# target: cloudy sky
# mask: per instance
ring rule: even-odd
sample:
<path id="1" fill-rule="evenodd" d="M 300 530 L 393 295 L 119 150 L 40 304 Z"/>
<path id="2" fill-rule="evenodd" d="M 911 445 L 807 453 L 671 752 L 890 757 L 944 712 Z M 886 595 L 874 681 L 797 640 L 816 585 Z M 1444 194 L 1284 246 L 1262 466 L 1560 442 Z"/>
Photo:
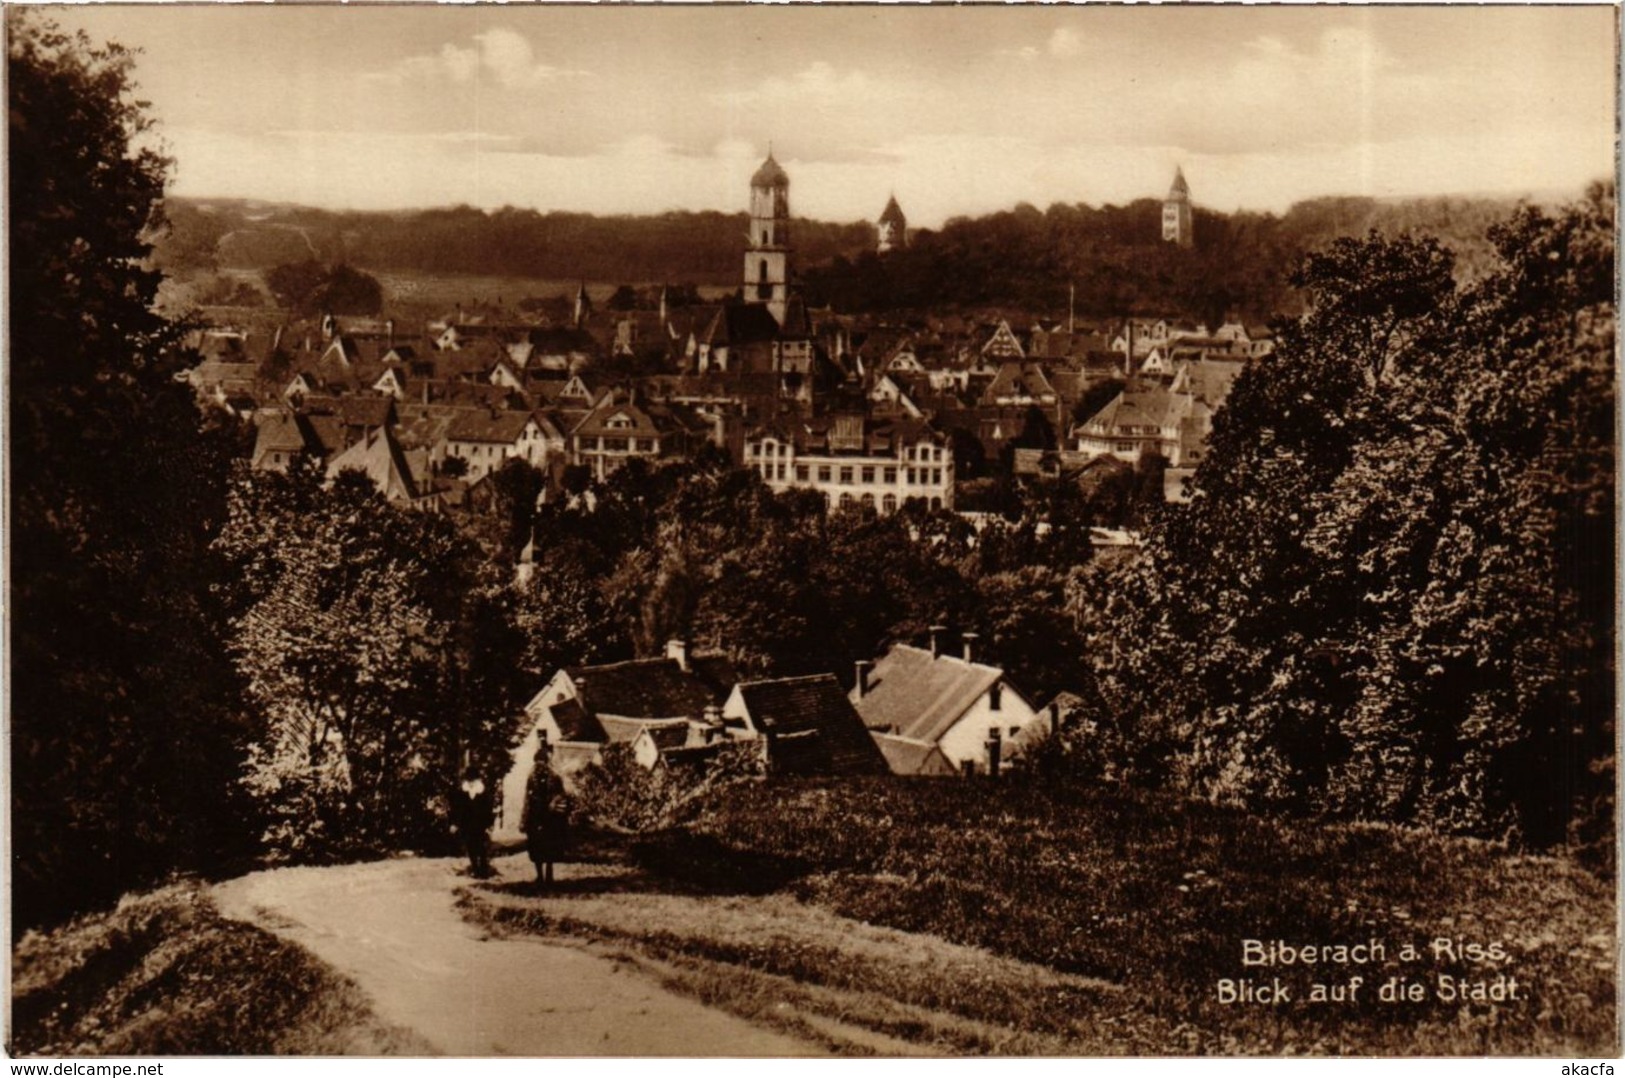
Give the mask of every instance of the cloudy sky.
<path id="1" fill-rule="evenodd" d="M 58 21 L 143 50 L 137 77 L 176 162 L 175 191 L 186 195 L 255 197 L 339 208 L 399 208 L 460 203 L 608 213 L 742 207 L 747 179 L 769 146 L 791 173 L 794 212 L 835 221 L 875 217 L 893 190 L 914 223 L 933 227 L 949 216 L 1031 204 L 1120 202 L 1165 193 L 1176 163 L 1183 166 L 1198 205 L 1283 211 L 1295 199 L 1331 194 L 1545 193 L 1578 188 L 1615 170 L 1615 11 L 1609 7 L 870 7 L 455 6 L 144 6 L 53 9 Z"/>

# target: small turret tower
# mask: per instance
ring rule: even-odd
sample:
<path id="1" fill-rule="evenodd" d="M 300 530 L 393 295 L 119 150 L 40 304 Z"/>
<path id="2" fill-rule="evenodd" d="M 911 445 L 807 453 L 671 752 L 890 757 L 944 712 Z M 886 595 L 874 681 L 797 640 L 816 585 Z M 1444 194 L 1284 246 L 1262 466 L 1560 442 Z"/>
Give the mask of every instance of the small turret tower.
<path id="1" fill-rule="evenodd" d="M 789 237 L 788 176 L 774 158 L 770 149 L 767 158 L 752 177 L 750 187 L 750 215 L 748 243 L 744 258 L 744 297 L 747 302 L 763 302 L 780 326 L 784 323 L 788 298 L 791 250 Z"/>
<path id="2" fill-rule="evenodd" d="M 1191 202 L 1189 189 L 1181 168 L 1176 167 L 1176 174 L 1167 197 L 1163 203 L 1162 226 L 1162 237 L 1165 242 L 1171 242 L 1183 247 L 1189 247 L 1193 243 Z"/>
<path id="3" fill-rule="evenodd" d="M 579 283 L 577 292 L 574 300 L 573 319 L 573 327 L 579 329 L 584 326 L 592 312 L 592 304 L 583 280 Z"/>
<path id="4" fill-rule="evenodd" d="M 905 247 L 907 225 L 906 218 L 893 194 L 890 198 L 877 223 L 879 238 L 877 248 L 878 253 L 884 254 L 892 250 Z"/>

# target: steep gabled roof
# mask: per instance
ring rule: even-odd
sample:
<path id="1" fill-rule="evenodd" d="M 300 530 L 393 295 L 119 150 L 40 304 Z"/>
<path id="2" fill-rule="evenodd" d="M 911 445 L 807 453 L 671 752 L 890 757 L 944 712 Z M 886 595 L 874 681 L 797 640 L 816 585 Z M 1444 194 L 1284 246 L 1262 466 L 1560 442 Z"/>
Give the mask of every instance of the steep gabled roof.
<path id="1" fill-rule="evenodd" d="M 901 227 L 906 227 L 906 220 L 894 195 L 889 198 L 883 211 L 878 220 L 880 224 L 891 224 Z"/>
<path id="2" fill-rule="evenodd" d="M 1041 399 L 1046 396 L 1054 397 L 1056 392 L 1041 366 L 1035 363 L 1015 361 L 1007 361 L 1001 365 L 997 373 L 983 395 L 984 400 L 992 402 L 1001 397 L 1023 396 Z"/>
<path id="3" fill-rule="evenodd" d="M 870 675 L 868 691 L 854 703 L 866 726 L 934 745 L 971 707 L 979 697 L 1004 677 L 1001 669 L 941 654 L 933 657 L 930 651 L 899 643 L 879 661 Z"/>
<path id="4" fill-rule="evenodd" d="M 883 774 L 889 769 L 858 714 L 832 674 L 817 675 L 740 683 L 737 689 L 755 727 L 768 740 L 770 764 L 776 772 L 791 774 Z"/>
<path id="5" fill-rule="evenodd" d="M 412 501 L 418 497 L 418 489 L 411 469 L 400 447 L 388 428 L 383 428 L 368 435 L 331 460 L 327 469 L 327 476 L 331 479 L 346 470 L 358 470 L 367 475 L 379 492 L 389 499 Z"/>

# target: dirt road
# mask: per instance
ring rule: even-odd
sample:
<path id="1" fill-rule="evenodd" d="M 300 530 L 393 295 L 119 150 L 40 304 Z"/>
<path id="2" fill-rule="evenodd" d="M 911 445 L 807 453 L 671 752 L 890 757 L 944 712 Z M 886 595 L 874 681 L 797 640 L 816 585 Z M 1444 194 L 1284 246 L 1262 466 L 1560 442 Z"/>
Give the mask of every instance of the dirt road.
<path id="1" fill-rule="evenodd" d="M 226 916 L 252 922 L 304 947 L 357 982 L 372 999 L 379 1019 L 416 1031 L 445 1054 L 464 1056 L 800 1056 L 821 1054 L 818 1047 L 754 1025 L 671 992 L 632 967 L 567 946 L 533 940 L 488 938 L 453 910 L 454 890 L 467 881 L 457 873 L 460 861 L 406 859 L 351 866 L 286 868 L 257 873 L 216 886 L 216 899 Z"/>

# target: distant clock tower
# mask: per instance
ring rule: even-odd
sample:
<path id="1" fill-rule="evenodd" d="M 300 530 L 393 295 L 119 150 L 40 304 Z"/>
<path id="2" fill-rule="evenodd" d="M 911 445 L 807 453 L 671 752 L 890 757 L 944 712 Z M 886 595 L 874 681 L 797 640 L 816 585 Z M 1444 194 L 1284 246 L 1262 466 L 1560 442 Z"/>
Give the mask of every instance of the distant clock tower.
<path id="1" fill-rule="evenodd" d="M 788 296 L 790 257 L 788 193 L 789 179 L 782 167 L 774 160 L 770 149 L 769 155 L 751 179 L 749 237 L 744 259 L 744 299 L 748 302 L 763 302 L 780 326 L 784 325 Z"/>
<path id="2" fill-rule="evenodd" d="M 1167 197 L 1163 204 L 1162 225 L 1162 237 L 1165 242 L 1172 242 L 1184 248 L 1193 244 L 1192 213 L 1189 188 L 1181 169 L 1176 167 L 1176 174 Z"/>

